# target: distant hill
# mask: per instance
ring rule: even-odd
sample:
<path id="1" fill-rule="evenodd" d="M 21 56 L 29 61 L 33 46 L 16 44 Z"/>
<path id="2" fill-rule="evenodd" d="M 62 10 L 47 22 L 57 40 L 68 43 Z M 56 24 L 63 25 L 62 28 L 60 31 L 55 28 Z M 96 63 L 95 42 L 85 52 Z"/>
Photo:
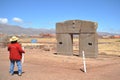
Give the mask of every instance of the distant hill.
<path id="1" fill-rule="evenodd" d="M 97 32 L 99 36 L 104 36 L 108 35 L 111 36 L 116 35 L 120 35 L 118 34 L 105 32 Z"/>
<path id="2" fill-rule="evenodd" d="M 42 33 L 55 33 L 55 30 L 53 29 L 38 29 L 28 28 L 24 28 L 19 26 L 13 25 L 4 24 L 0 24 L 0 33 L 11 35 L 14 34 L 20 35 L 21 34 L 34 35 L 36 35 Z"/>
<path id="3" fill-rule="evenodd" d="M 37 35 L 41 33 L 45 33 L 54 34 L 55 33 L 55 29 L 43 29 L 45 28 L 39 29 L 27 28 L 19 27 L 21 26 L 12 25 L 4 24 L 0 24 L 0 33 L 11 35 L 15 34 L 19 35 L 22 34 L 33 35 Z M 100 36 L 109 35 L 115 35 L 117 34 L 105 32 L 98 32 L 99 37 Z"/>

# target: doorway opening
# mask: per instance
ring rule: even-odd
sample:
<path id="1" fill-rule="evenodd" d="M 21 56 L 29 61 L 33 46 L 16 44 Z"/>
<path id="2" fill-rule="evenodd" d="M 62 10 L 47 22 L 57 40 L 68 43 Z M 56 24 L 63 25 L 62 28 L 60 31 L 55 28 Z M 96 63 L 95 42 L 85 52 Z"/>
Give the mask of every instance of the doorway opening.
<path id="1" fill-rule="evenodd" d="M 73 55 L 78 56 L 79 56 L 79 34 L 72 34 L 72 39 L 73 51 Z"/>

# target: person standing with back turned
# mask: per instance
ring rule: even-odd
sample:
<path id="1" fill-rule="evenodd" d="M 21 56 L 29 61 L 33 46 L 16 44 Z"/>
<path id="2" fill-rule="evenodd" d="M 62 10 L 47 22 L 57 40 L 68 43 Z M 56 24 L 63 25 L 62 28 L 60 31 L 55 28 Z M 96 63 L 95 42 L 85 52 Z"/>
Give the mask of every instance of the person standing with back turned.
<path id="1" fill-rule="evenodd" d="M 18 75 L 21 76 L 22 74 L 22 67 L 21 63 L 22 53 L 26 53 L 25 52 L 22 48 L 20 44 L 16 41 L 18 41 L 18 38 L 16 36 L 12 36 L 14 37 L 10 38 L 10 42 L 12 43 L 8 44 L 8 50 L 10 54 L 9 53 L 10 65 L 10 71 L 9 71 L 11 76 L 12 75 L 14 74 L 14 70 L 15 62 L 16 62 L 18 69 Z"/>

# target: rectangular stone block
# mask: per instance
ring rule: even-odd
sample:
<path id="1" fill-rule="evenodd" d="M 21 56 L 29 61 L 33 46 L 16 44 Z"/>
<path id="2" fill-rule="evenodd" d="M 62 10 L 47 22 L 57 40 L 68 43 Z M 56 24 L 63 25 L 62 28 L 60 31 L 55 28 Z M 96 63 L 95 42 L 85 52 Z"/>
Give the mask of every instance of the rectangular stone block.
<path id="1" fill-rule="evenodd" d="M 57 34 L 57 53 L 59 54 L 72 55 L 73 54 L 72 43 L 71 35 L 69 34 Z"/>

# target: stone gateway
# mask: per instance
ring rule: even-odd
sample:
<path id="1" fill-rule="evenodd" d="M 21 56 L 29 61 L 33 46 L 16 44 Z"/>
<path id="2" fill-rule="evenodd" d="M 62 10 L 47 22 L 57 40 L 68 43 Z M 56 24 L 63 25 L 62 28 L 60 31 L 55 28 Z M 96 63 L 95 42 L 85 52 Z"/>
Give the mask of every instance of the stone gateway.
<path id="1" fill-rule="evenodd" d="M 69 55 L 73 55 L 73 35 L 75 34 L 79 35 L 79 56 L 82 56 L 82 51 L 86 52 L 85 53 L 85 56 L 88 57 L 97 57 L 98 53 L 98 40 L 96 31 L 98 24 L 95 22 L 88 21 L 78 20 L 67 20 L 69 21 L 60 22 L 56 23 L 56 28 L 57 44 L 57 54 Z"/>

